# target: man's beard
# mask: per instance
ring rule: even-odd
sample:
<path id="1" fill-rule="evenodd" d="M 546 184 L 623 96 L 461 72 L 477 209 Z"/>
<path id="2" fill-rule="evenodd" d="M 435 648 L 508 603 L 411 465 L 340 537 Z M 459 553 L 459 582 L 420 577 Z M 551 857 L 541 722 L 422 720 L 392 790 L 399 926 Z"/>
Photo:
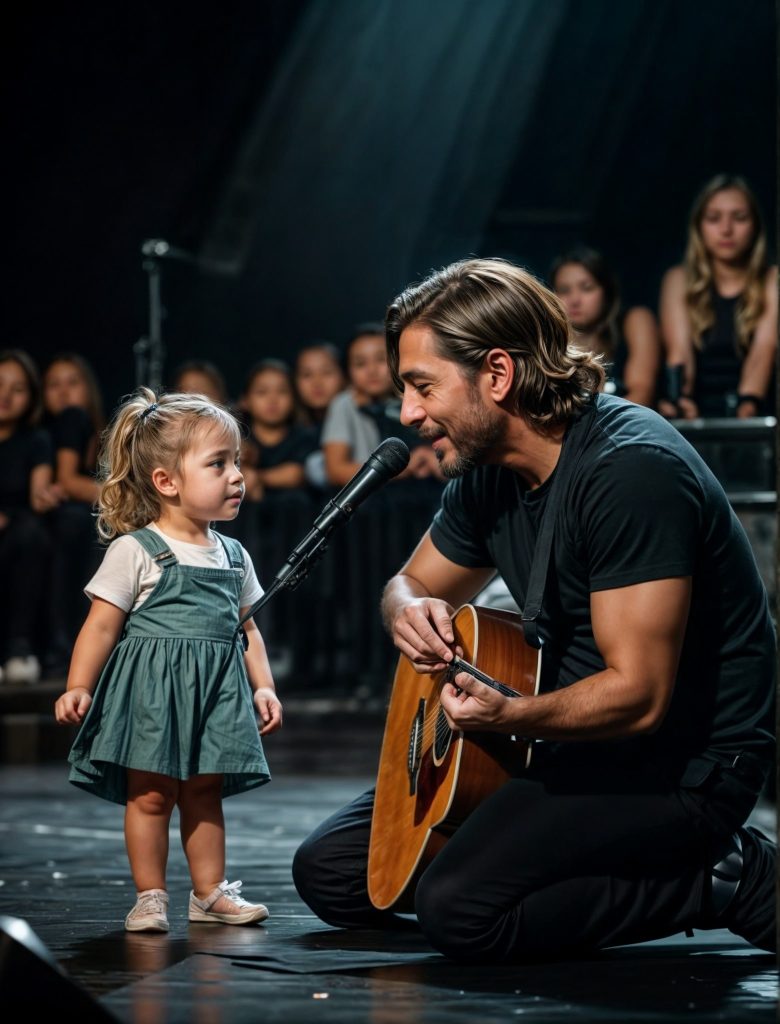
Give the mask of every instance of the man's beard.
<path id="1" fill-rule="evenodd" d="M 500 439 L 502 434 L 502 426 L 498 417 L 491 417 L 481 400 L 477 399 L 470 402 L 463 420 L 454 427 L 447 435 L 453 450 L 449 461 L 444 461 L 445 457 L 444 453 L 436 452 L 443 475 L 451 479 L 461 476 L 487 461 L 486 457 Z"/>

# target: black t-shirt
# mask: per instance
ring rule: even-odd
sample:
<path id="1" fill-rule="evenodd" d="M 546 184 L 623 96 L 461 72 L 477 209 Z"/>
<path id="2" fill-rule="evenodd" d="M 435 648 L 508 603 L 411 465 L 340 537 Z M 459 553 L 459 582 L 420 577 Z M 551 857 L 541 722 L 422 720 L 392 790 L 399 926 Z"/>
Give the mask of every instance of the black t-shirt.
<path id="1" fill-rule="evenodd" d="M 766 595 L 749 542 L 721 487 L 702 459 L 674 427 L 650 410 L 611 396 L 597 397 L 596 418 L 557 517 L 543 608 L 537 624 L 543 640 L 542 690 L 561 688 L 605 668 L 593 637 L 590 614 L 590 593 L 669 577 L 692 576 L 692 602 L 673 699 L 661 728 L 651 736 L 621 741 L 623 757 L 659 757 L 689 783 L 705 775 L 712 762 L 731 763 L 738 753 L 752 753 L 768 764 L 774 756 L 773 721 L 775 638 Z M 518 475 L 503 467 L 483 466 L 448 484 L 430 533 L 437 550 L 455 563 L 470 567 L 497 567 L 519 607 L 523 607 L 536 536 L 554 475 L 538 488 L 530 491 Z"/>
<path id="2" fill-rule="evenodd" d="M 303 464 L 309 454 L 317 448 L 317 438 L 316 431 L 312 428 L 300 426 L 292 426 L 286 435 L 278 444 L 271 446 L 261 444 L 253 434 L 248 435 L 247 441 L 257 453 L 258 460 L 257 464 L 259 468 L 265 469 L 274 468 L 290 462 Z"/>
<path id="3" fill-rule="evenodd" d="M 30 507 L 30 477 L 33 470 L 40 465 L 51 465 L 51 448 L 48 436 L 42 429 L 19 429 L 8 439 L 0 442 L 0 511 L 7 514 Z"/>
<path id="4" fill-rule="evenodd" d="M 62 449 L 74 450 L 79 455 L 79 471 L 83 473 L 93 473 L 96 466 L 88 464 L 92 461 L 90 450 L 95 431 L 86 410 L 75 406 L 64 409 L 61 413 L 47 418 L 45 425 L 51 437 L 55 453 Z"/>

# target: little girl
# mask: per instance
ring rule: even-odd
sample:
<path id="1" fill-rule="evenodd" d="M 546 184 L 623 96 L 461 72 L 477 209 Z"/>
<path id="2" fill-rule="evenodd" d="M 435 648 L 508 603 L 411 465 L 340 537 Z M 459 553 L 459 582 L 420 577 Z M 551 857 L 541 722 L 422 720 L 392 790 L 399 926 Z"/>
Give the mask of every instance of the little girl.
<path id="1" fill-rule="evenodd" d="M 235 519 L 245 491 L 239 464 L 240 431 L 237 422 L 226 410 L 199 395 L 173 394 L 157 398 L 144 387 L 121 407 L 108 431 L 101 459 L 103 482 L 98 505 L 98 532 L 110 543 L 100 568 L 86 588 L 92 606 L 75 644 L 66 689 L 54 705 L 57 723 L 82 723 L 70 754 L 70 782 L 100 797 L 126 805 L 124 837 L 138 900 L 124 922 L 128 931 L 168 931 L 166 873 L 169 822 L 175 804 L 179 808 L 181 838 L 193 885 L 189 903 L 189 921 L 247 924 L 267 918 L 266 906 L 246 902 L 240 895 L 241 882 L 225 881 L 225 836 L 221 798 L 264 784 L 270 777 L 259 737 L 280 728 L 282 717 L 262 639 L 251 617 L 240 636 L 239 618 L 263 593 L 242 545 L 211 530 L 211 521 Z"/>

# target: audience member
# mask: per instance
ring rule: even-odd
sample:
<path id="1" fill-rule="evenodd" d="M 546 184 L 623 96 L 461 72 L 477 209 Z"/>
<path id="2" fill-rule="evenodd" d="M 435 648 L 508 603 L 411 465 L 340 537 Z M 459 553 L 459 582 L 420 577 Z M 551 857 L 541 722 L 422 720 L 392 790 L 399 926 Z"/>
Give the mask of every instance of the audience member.
<path id="1" fill-rule="evenodd" d="M 304 461 L 317 443 L 312 430 L 295 424 L 296 410 L 292 373 L 287 363 L 276 359 L 265 359 L 255 365 L 250 371 L 239 403 L 248 429 L 242 454 L 242 463 L 247 499 L 260 502 L 268 493 L 288 489 L 305 487 Z"/>
<path id="2" fill-rule="evenodd" d="M 777 341 L 777 267 L 768 265 L 766 235 L 757 201 L 748 184 L 740 177 L 721 174 L 709 181 L 695 199 L 689 219 L 687 246 L 683 263 L 668 270 L 662 279 L 660 311 L 668 377 L 667 400 L 659 407 L 665 415 L 687 418 L 734 415 L 741 418 L 774 412 L 772 381 Z"/>
<path id="3" fill-rule="evenodd" d="M 9 684 L 36 683 L 40 676 L 40 662 L 36 652 L 39 646 L 35 625 L 40 621 L 51 554 L 51 543 L 41 515 L 59 504 L 60 494 L 53 482 L 50 444 L 46 433 L 37 427 L 41 411 L 41 390 L 36 366 L 28 354 L 18 349 L 0 351 L 0 577 L 4 583 L 0 589 L 3 678 Z"/>
<path id="4" fill-rule="evenodd" d="M 383 325 L 376 323 L 366 323 L 356 326 L 345 348 L 345 365 L 348 387 L 331 400 L 322 430 L 321 439 L 328 482 L 335 487 L 345 486 L 381 441 L 388 436 L 397 436 L 408 443 L 411 450 L 409 466 L 395 479 L 414 478 L 442 479 L 435 453 L 429 444 L 399 422 L 400 404 L 396 398 L 387 359 Z"/>
<path id="5" fill-rule="evenodd" d="M 97 450 L 104 423 L 101 395 L 93 370 L 82 356 L 72 352 L 57 354 L 50 362 L 43 375 L 44 424 L 52 440 L 55 480 L 64 499 L 48 517 L 54 541 L 51 581 L 49 591 L 47 673 L 59 675 L 66 669 L 70 651 L 89 604 L 82 588 L 96 570 L 101 557 L 95 534 L 93 511 L 100 490 L 97 478 Z"/>
<path id="6" fill-rule="evenodd" d="M 175 370 L 173 374 L 171 391 L 177 392 L 202 394 L 211 400 L 225 406 L 229 398 L 225 380 L 220 370 L 211 362 L 204 360 L 189 360 L 180 364 Z"/>
<path id="7" fill-rule="evenodd" d="M 294 382 L 300 422 L 313 429 L 316 447 L 307 457 L 304 468 L 307 484 L 320 490 L 325 489 L 328 484 L 323 452 L 319 446 L 322 429 L 327 411 L 333 398 L 344 389 L 346 383 L 338 348 L 330 342 L 322 341 L 309 343 L 297 355 L 294 367 Z"/>
<path id="8" fill-rule="evenodd" d="M 660 336 L 656 317 L 649 308 L 637 306 L 622 311 L 617 279 L 600 252 L 585 247 L 578 247 L 558 257 L 550 272 L 550 285 L 560 299 L 575 330 L 578 347 L 602 356 L 606 372 L 605 390 L 642 405 L 653 407 L 661 358 Z"/>
<path id="9" fill-rule="evenodd" d="M 297 353 L 293 374 L 300 422 L 306 425 L 321 429 L 328 408 L 333 398 L 344 389 L 346 382 L 338 348 L 330 342 L 322 341 L 308 344 Z"/>

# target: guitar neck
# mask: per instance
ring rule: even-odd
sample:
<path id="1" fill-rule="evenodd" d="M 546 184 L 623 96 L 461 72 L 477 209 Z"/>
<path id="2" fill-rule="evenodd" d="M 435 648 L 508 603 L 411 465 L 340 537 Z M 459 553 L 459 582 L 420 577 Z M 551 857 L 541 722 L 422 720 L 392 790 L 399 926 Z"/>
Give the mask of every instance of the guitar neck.
<path id="1" fill-rule="evenodd" d="M 455 672 L 462 671 L 469 673 L 481 682 L 497 691 L 503 695 L 509 697 L 522 697 L 523 694 L 494 679 L 490 676 L 458 656 L 455 656 L 449 666 L 450 670 L 454 675 Z"/>

